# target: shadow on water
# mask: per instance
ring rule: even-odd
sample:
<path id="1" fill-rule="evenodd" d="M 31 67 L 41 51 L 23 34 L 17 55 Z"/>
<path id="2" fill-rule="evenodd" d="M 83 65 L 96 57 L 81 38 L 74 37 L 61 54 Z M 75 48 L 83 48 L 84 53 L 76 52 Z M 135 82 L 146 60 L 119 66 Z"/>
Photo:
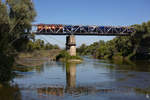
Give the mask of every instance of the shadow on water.
<path id="1" fill-rule="evenodd" d="M 13 57 L 9 56 L 7 56 L 4 54 L 0 53 L 0 85 L 1 83 L 4 84 L 10 81 L 14 76 L 13 75 L 12 68 L 14 60 Z"/>
<path id="2" fill-rule="evenodd" d="M 20 89 L 19 89 L 18 85 L 12 85 L 14 86 L 8 85 L 4 85 L 6 86 L 1 86 L 0 89 L 0 100 L 22 100 L 21 97 Z"/>
<path id="3" fill-rule="evenodd" d="M 146 72 L 150 72 L 150 61 L 142 60 L 131 61 L 129 60 L 124 61 L 116 60 L 101 60 L 99 61 L 100 63 L 109 64 L 107 66 L 103 66 L 105 67 L 116 70 L 120 70 L 133 71 Z"/>

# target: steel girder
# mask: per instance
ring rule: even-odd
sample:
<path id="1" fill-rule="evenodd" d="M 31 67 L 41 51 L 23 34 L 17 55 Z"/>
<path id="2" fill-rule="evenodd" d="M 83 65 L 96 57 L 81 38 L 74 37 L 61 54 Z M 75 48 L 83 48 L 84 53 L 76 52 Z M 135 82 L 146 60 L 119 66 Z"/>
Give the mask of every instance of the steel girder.
<path id="1" fill-rule="evenodd" d="M 120 35 L 124 36 L 125 35 L 129 35 L 134 32 L 135 32 L 135 29 L 132 27 L 116 26 L 94 26 L 96 25 L 91 26 L 87 25 L 88 26 L 78 25 L 70 25 L 54 24 L 37 24 L 32 26 L 36 27 L 35 31 L 33 33 L 37 34 L 38 35 L 72 35 L 70 34 L 77 35 L 104 35 L 108 36 L 109 35 L 113 36 Z"/>

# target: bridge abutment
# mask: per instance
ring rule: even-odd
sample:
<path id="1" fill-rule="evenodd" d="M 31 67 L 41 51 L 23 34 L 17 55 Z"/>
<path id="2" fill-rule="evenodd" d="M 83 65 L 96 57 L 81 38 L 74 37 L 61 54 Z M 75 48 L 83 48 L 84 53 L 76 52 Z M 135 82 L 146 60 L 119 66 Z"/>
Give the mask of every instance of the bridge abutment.
<path id="1" fill-rule="evenodd" d="M 76 43 L 75 36 L 73 35 L 69 35 L 67 36 L 66 37 L 66 49 L 68 53 L 72 56 L 76 56 Z"/>

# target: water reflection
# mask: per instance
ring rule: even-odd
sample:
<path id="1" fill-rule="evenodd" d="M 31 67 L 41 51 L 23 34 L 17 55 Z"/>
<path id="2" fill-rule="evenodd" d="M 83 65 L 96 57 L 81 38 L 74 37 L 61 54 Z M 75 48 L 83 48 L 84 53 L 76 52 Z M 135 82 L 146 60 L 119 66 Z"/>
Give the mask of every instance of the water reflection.
<path id="1" fill-rule="evenodd" d="M 3 90 L 6 90 L 10 95 L 11 93 L 12 97 L 16 94 L 18 94 L 18 98 L 14 100 L 18 100 L 22 97 L 22 100 L 72 100 L 82 99 L 87 100 L 95 99 L 93 100 L 99 100 L 100 97 L 103 100 L 116 100 L 121 100 L 119 99 L 128 100 L 145 100 L 149 99 L 150 95 L 150 73 L 149 69 L 150 63 L 146 62 L 127 63 L 123 62 L 118 64 L 113 62 L 111 62 L 104 60 L 96 60 L 88 58 L 84 58 L 84 62 L 80 64 L 72 63 L 66 63 L 64 64 L 60 62 L 49 63 L 45 63 L 41 68 L 34 67 L 32 70 L 28 70 L 29 72 L 34 71 L 32 74 L 26 73 L 21 73 L 24 74 L 20 77 L 17 77 L 13 80 L 19 85 L 19 89 L 18 90 L 18 86 L 10 86 L 10 91 L 9 89 L 5 87 L 4 89 L 0 90 L 0 97 L 4 98 L 4 95 L 9 95 L 7 94 L 1 94 Z M 6 100 L 1 98 L 0 98 L 0 100 Z M 18 91 L 21 91 L 21 97 L 20 96 L 20 92 Z M 11 99 L 7 98 L 9 99 L 7 100 L 13 100 Z M 142 66 L 144 67 L 139 67 Z"/>
<path id="2" fill-rule="evenodd" d="M 53 87 L 50 87 L 38 88 L 37 91 L 39 95 L 51 95 L 60 96 L 64 96 L 65 92 L 66 93 L 72 94 L 73 91 L 81 90 L 78 88 L 76 88 L 76 63 L 66 63 L 66 86 L 64 87 L 57 86 Z"/>
<path id="3" fill-rule="evenodd" d="M 1 86 L 0 89 L 0 100 L 21 100 L 21 96 L 20 89 L 19 90 L 18 85 L 12 85 L 14 86 L 8 85 L 4 86 Z"/>
<path id="4" fill-rule="evenodd" d="M 59 87 L 61 88 L 57 87 L 47 87 L 45 88 L 38 88 L 37 90 L 37 94 L 38 92 L 39 96 L 51 95 L 58 96 L 63 96 L 64 94 L 64 88 Z"/>
<path id="5" fill-rule="evenodd" d="M 119 70 L 135 71 L 144 72 L 150 72 L 150 61 L 141 60 L 133 61 L 120 61 L 122 62 L 111 60 L 113 61 L 108 61 L 104 63 L 108 63 L 111 65 L 106 66 L 112 69 Z"/>
<path id="6" fill-rule="evenodd" d="M 111 72 L 116 76 L 112 78 L 114 78 L 117 80 L 114 82 L 110 82 L 104 83 L 103 86 L 102 87 L 100 87 L 92 85 L 77 85 L 76 80 L 77 67 L 75 67 L 79 65 L 75 63 L 66 63 L 66 85 L 65 87 L 59 86 L 52 86 L 39 88 L 37 89 L 37 93 L 41 96 L 46 95 L 61 96 L 63 97 L 68 94 L 72 96 L 81 97 L 79 96 L 93 95 L 100 96 L 106 94 L 113 94 L 117 96 L 121 94 L 128 95 L 130 95 L 134 93 L 140 94 L 144 94 L 148 97 L 150 94 L 149 89 L 140 88 L 132 87 L 122 87 L 119 82 L 120 76 L 121 74 L 117 72 L 114 73 L 112 70 L 114 70 L 114 67 L 111 69 L 109 74 L 112 75 Z M 129 75 L 125 76 L 130 78 L 134 77 L 134 73 L 133 75 L 129 73 Z M 125 86 L 131 85 L 131 83 L 128 83 L 125 82 Z M 123 66 L 122 70 L 125 70 Z M 130 82 L 130 80 L 125 80 L 128 82 L 128 81 Z M 124 83 L 120 83 L 123 84 L 124 86 Z M 129 65 L 128 68 L 130 68 Z M 109 86 L 106 85 L 110 84 L 109 85 Z M 104 86 L 106 86 L 107 87 L 103 87 Z M 119 75 L 119 79 L 118 77 Z M 117 85 L 118 83 L 118 87 Z M 104 68 L 104 65 L 103 66 Z M 117 66 L 116 67 L 117 69 Z M 115 70 L 116 72 L 116 69 Z"/>
<path id="7" fill-rule="evenodd" d="M 67 83 L 66 88 L 68 89 L 77 87 L 76 86 L 76 63 L 67 63 L 66 66 L 66 85 Z"/>

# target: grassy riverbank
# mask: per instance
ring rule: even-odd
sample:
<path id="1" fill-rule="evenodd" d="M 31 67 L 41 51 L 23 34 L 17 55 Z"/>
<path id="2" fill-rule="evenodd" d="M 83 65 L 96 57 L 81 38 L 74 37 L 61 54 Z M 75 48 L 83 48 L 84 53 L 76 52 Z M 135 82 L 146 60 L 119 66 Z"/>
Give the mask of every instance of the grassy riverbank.
<path id="1" fill-rule="evenodd" d="M 56 55 L 58 55 L 59 54 L 61 50 L 55 49 L 51 50 L 39 50 L 32 52 L 25 52 L 19 53 L 19 54 L 15 59 L 15 63 L 20 65 L 27 66 L 37 66 L 43 64 L 43 62 L 50 60 L 56 60 Z"/>

